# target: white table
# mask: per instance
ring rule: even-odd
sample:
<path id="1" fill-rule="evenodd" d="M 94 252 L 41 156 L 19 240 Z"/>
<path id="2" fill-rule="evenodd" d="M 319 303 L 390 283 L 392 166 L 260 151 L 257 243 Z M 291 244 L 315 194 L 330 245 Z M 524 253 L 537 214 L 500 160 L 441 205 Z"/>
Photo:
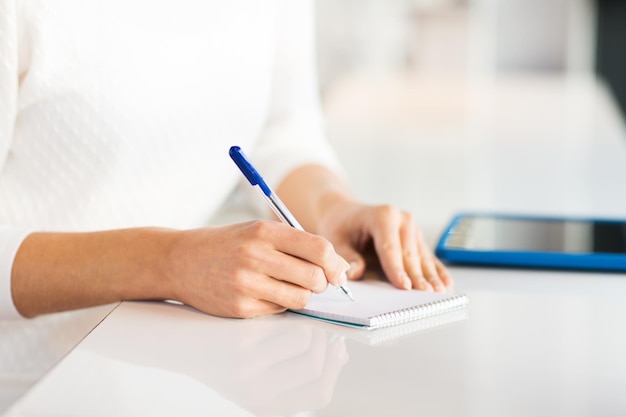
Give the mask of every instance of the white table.
<path id="1" fill-rule="evenodd" d="M 362 332 L 287 314 L 247 320 L 217 319 L 186 307 L 161 303 L 122 303 L 51 371 L 8 411 L 6 416 L 106 416 L 171 415 L 236 416 L 258 415 L 339 416 L 350 415 L 373 416 L 431 415 L 452 416 L 626 416 L 626 335 L 626 275 L 453 267 L 457 290 L 467 293 L 471 301 L 465 315 L 448 324 L 395 337 L 387 332 Z M 626 216 L 626 131 L 605 91 L 592 82 L 526 78 L 448 85 L 451 99 L 432 111 L 419 100 L 429 100 L 428 90 L 414 82 L 389 86 L 386 81 L 345 83 L 345 91 L 372 98 L 376 91 L 396 91 L 385 108 L 385 97 L 376 96 L 375 106 L 343 101 L 347 94 L 329 97 L 330 133 L 360 196 L 372 202 L 393 202 L 414 213 L 431 244 L 455 211 L 465 209 L 614 216 Z"/>

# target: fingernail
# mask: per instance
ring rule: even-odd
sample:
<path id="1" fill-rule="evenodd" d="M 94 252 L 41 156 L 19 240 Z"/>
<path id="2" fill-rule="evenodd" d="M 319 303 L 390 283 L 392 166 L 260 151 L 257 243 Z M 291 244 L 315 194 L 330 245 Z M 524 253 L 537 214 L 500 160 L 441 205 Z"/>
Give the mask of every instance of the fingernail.
<path id="1" fill-rule="evenodd" d="M 417 282 L 417 289 L 423 291 L 425 289 L 424 280 L 423 278 L 419 278 Z"/>
<path id="2" fill-rule="evenodd" d="M 358 266 L 358 263 L 355 261 L 351 261 L 349 264 L 349 266 L 346 272 L 350 277 L 353 277 Z"/>
<path id="3" fill-rule="evenodd" d="M 348 271 L 351 267 L 351 263 L 348 263 L 345 259 L 341 258 L 341 259 L 343 263 L 343 269 L 344 271 Z"/>
<path id="4" fill-rule="evenodd" d="M 345 285 L 346 284 L 348 279 L 347 276 L 346 272 L 342 272 L 339 277 L 338 280 L 338 285 L 341 286 Z"/>
<path id="5" fill-rule="evenodd" d="M 403 279 L 403 287 L 405 290 L 409 290 L 412 289 L 412 282 L 409 277 L 405 275 Z"/>

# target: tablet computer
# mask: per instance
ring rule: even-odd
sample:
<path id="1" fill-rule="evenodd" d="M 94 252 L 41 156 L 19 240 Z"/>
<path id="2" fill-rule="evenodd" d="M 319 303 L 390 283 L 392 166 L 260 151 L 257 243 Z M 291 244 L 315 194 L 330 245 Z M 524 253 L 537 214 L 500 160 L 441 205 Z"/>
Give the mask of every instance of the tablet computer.
<path id="1" fill-rule="evenodd" d="M 617 271 L 626 272 L 626 219 L 575 218 L 571 217 L 550 217 L 485 213 L 480 214 L 464 213 L 454 217 L 446 228 L 436 247 L 436 254 L 443 261 L 447 263 L 519 267 Z"/>

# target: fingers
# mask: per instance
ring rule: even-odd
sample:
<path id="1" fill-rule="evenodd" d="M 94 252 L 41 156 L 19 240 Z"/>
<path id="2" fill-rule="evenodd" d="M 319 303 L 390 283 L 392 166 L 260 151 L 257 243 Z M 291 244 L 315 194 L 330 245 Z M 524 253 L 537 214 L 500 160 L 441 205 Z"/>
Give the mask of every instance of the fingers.
<path id="1" fill-rule="evenodd" d="M 444 265 L 438 260 L 427 246 L 421 237 L 421 232 L 417 244 L 419 250 L 419 254 L 422 266 L 423 276 L 424 278 L 436 292 L 445 292 L 447 287 L 446 282 L 451 283 L 451 279 Z"/>
<path id="2" fill-rule="evenodd" d="M 273 265 L 276 271 L 283 271 L 283 276 L 289 281 L 318 293 L 326 289 L 327 282 L 337 286 L 344 285 L 347 281 L 347 272 L 351 266 L 335 250 L 332 244 L 326 238 L 297 230 L 281 224 L 285 229 L 284 238 L 275 241 L 276 250 L 288 254 L 301 260 L 302 273 L 293 275 L 294 270 L 284 271 L 285 265 Z M 291 272 L 292 278 L 284 272 Z"/>
<path id="3" fill-rule="evenodd" d="M 423 240 L 419 229 L 415 226 L 411 215 L 389 206 L 360 206 L 348 212 L 350 221 L 345 217 L 327 230 L 342 255 L 350 260 L 351 264 L 338 254 L 333 245 L 325 238 L 298 230 L 280 223 L 259 221 L 219 228 L 205 229 L 183 233 L 174 246 L 170 258 L 177 262 L 170 272 L 184 284 L 175 288 L 175 298 L 212 314 L 231 317 L 251 317 L 305 307 L 313 293 L 323 292 L 330 283 L 336 286 L 345 284 L 348 270 L 351 279 L 359 279 L 365 271 L 365 259 L 356 251 L 372 244 L 383 270 L 393 284 L 398 288 L 443 291 L 453 283 L 445 267 L 433 254 Z"/>
<path id="4" fill-rule="evenodd" d="M 434 290 L 438 292 L 444 292 L 453 286 L 453 280 L 447 268 L 435 255 L 425 242 L 419 232 L 418 243 L 418 249 L 424 277 L 426 281 L 430 283 Z"/>
<path id="5" fill-rule="evenodd" d="M 419 252 L 420 246 L 418 243 L 421 237 L 419 231 L 413 226 L 411 217 L 403 213 L 403 221 L 400 230 L 400 238 L 402 243 L 403 251 L 402 255 L 404 263 L 411 285 L 411 287 L 419 290 L 432 291 L 433 287 L 432 283 L 425 279 L 424 272 L 428 267 L 423 266 L 421 261 L 422 259 Z"/>
<path id="6" fill-rule="evenodd" d="M 447 268 L 440 260 L 435 257 L 434 259 L 438 274 L 441 279 L 443 283 L 447 288 L 451 288 L 453 285 L 453 281 L 451 276 Z"/>
<path id="7" fill-rule="evenodd" d="M 347 242 L 346 243 L 335 245 L 337 253 L 341 255 L 345 260 L 349 261 L 349 268 L 347 272 L 346 272 L 348 280 L 355 280 L 360 279 L 363 275 L 365 271 L 366 267 L 366 263 L 362 255 L 358 252 Z"/>
<path id="8" fill-rule="evenodd" d="M 378 254 L 381 265 L 390 282 L 399 288 L 406 289 L 412 289 L 413 285 L 403 258 L 403 237 L 406 241 L 407 235 L 406 230 L 402 230 L 403 219 L 401 214 L 391 206 L 385 206 L 376 208 L 372 233 L 374 240 L 375 249 Z M 408 265 L 410 271 L 415 274 L 420 272 L 419 263 L 412 263 Z M 408 252 L 414 249 L 407 247 Z"/>
<path id="9" fill-rule="evenodd" d="M 258 267 L 263 274 L 271 279 L 294 285 L 305 289 L 310 292 L 319 293 L 323 292 L 328 286 L 328 280 L 322 267 L 297 257 L 278 251 L 275 251 L 265 254 L 263 261 Z"/>
<path id="10" fill-rule="evenodd" d="M 287 309 L 301 309 L 307 304 L 312 294 L 323 292 L 331 281 L 335 286 L 345 283 L 349 264 L 335 252 L 332 244 L 325 239 L 276 222 L 256 221 L 221 227 L 200 229 L 181 232 L 173 240 L 168 259 L 172 259 L 172 265 L 167 272 L 177 284 L 169 297 L 178 300 L 214 315 L 245 318 L 281 312 Z"/>
<path id="11" fill-rule="evenodd" d="M 254 273 L 248 272 L 242 277 L 233 277 L 235 290 L 232 294 L 227 294 L 228 299 L 224 300 L 229 307 L 228 316 L 234 317 L 249 318 L 263 315 L 280 313 L 288 309 L 296 310 L 304 308 L 308 303 L 313 292 L 309 289 L 283 279 L 273 277 L 259 271 Z M 327 285 L 326 278 L 322 278 L 323 282 Z M 291 274 L 297 277 L 297 271 Z"/>
<path id="12" fill-rule="evenodd" d="M 272 308 L 272 304 L 278 307 L 279 312 L 289 309 L 296 310 L 304 308 L 308 303 L 312 295 L 312 291 L 292 283 L 282 281 L 272 280 L 268 277 L 268 282 L 259 282 L 254 294 L 257 299 L 265 303 L 266 308 Z"/>
<path id="13" fill-rule="evenodd" d="M 372 233 L 383 270 L 394 285 L 399 288 L 443 292 L 452 285 L 452 280 L 446 268 L 434 255 L 425 243 L 421 233 L 415 225 L 411 213 L 403 212 L 389 206 L 377 207 L 375 227 Z"/>
<path id="14" fill-rule="evenodd" d="M 243 286 L 248 288 L 256 299 L 267 301 L 288 309 L 300 309 L 305 307 L 313 293 L 320 293 L 326 290 L 329 282 L 336 286 L 345 284 L 347 280 L 346 272 L 349 268 L 349 264 L 335 252 L 333 245 L 325 238 L 297 230 L 289 226 L 274 222 L 260 222 L 250 227 L 258 229 L 253 231 L 257 238 L 269 244 L 270 250 L 260 250 L 258 245 L 251 246 L 249 252 L 244 254 L 245 259 L 255 258 L 253 269 L 259 272 L 258 276 L 251 282 L 246 282 Z"/>

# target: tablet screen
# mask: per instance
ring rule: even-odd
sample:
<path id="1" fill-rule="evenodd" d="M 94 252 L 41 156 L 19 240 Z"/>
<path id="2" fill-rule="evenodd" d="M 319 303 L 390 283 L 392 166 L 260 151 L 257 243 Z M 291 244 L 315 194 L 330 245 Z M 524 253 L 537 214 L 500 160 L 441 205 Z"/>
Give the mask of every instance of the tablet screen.
<path id="1" fill-rule="evenodd" d="M 599 222 L 574 220 L 550 220 L 482 217 L 465 217 L 460 220 L 452 230 L 446 244 L 446 248 L 460 248 L 474 250 L 497 251 L 529 251 L 552 252 L 585 253 L 626 253 L 626 223 L 606 221 Z"/>

